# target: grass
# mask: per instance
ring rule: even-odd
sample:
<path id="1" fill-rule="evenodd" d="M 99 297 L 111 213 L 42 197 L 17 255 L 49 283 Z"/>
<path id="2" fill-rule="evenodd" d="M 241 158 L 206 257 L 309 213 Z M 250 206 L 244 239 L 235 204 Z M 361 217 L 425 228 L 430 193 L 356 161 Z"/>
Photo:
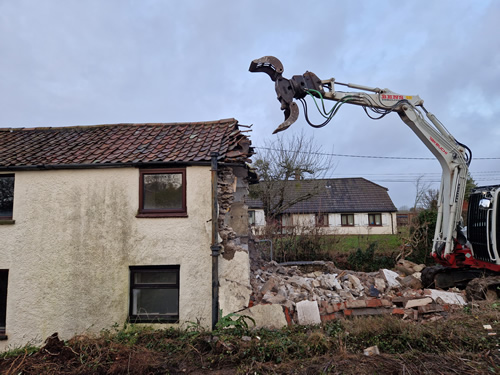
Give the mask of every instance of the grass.
<path id="1" fill-rule="evenodd" d="M 397 235 L 375 235 L 355 235 L 333 236 L 329 239 L 326 235 L 325 244 L 329 250 L 340 253 L 346 253 L 357 250 L 359 248 L 364 249 L 368 248 L 371 243 L 377 243 L 377 252 L 382 253 L 391 253 L 399 250 L 399 248 L 402 244 L 401 238 Z"/>
<path id="2" fill-rule="evenodd" d="M 97 337 L 79 336 L 65 342 L 59 341 L 48 349 L 26 350 L 19 350 L 0 356 L 0 374 L 116 374 L 121 373 L 144 374 L 191 373 L 209 372 L 228 374 L 248 373 L 267 374 L 343 373 L 348 374 L 400 373 L 422 374 L 427 373 L 465 373 L 472 374 L 495 373 L 500 372 L 499 341 L 497 336 L 488 336 L 482 324 L 490 324 L 496 333 L 500 328 L 500 305 L 493 303 L 483 303 L 453 310 L 447 319 L 426 323 L 401 320 L 391 316 L 373 317 L 334 321 L 318 326 L 289 326 L 280 330 L 254 329 L 242 324 L 222 324 L 212 333 L 195 324 L 186 330 L 172 329 L 158 330 L 130 325 L 105 331 Z M 376 345 L 382 354 L 374 357 L 366 357 L 362 354 L 364 349 Z"/>

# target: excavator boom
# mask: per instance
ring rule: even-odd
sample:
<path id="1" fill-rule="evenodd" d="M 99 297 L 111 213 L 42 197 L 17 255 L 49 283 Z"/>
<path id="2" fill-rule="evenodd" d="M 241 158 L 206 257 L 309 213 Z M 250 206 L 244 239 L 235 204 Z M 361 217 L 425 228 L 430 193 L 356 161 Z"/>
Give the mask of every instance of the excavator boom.
<path id="1" fill-rule="evenodd" d="M 402 95 L 387 89 L 374 88 L 356 84 L 339 82 L 332 78 L 323 81 L 310 71 L 300 75 L 296 75 L 289 79 L 283 77 L 284 68 L 280 60 L 272 56 L 266 56 L 252 61 L 249 71 L 254 72 L 262 72 L 268 74 L 275 83 L 276 94 L 286 118 L 273 133 L 285 130 L 299 118 L 299 110 L 295 100 L 300 101 L 304 108 L 306 120 L 312 127 L 319 128 L 325 126 L 333 117 L 342 105 L 349 104 L 360 105 L 371 119 L 379 119 L 392 112 L 397 113 L 405 124 L 412 130 L 433 154 L 440 163 L 443 171 L 438 202 L 438 214 L 432 254 L 438 262 L 446 265 L 457 266 L 456 250 L 466 249 L 461 256 L 468 258 L 473 257 L 473 250 L 466 248 L 467 240 L 462 233 L 462 223 L 461 214 L 469 165 L 473 156 L 469 148 L 455 139 L 435 116 L 424 108 L 422 99 L 417 95 Z M 307 113 L 307 104 L 304 99 L 308 96 L 321 101 L 328 100 L 337 102 L 330 111 L 326 111 L 325 106 L 318 105 L 318 108 L 326 119 L 322 124 L 313 124 L 309 119 Z M 491 269 L 500 269 L 500 260 L 496 246 L 489 246 Z M 345 86 L 357 90 L 349 92 L 336 91 L 335 85 Z M 369 111 L 376 114 L 373 118 Z"/>

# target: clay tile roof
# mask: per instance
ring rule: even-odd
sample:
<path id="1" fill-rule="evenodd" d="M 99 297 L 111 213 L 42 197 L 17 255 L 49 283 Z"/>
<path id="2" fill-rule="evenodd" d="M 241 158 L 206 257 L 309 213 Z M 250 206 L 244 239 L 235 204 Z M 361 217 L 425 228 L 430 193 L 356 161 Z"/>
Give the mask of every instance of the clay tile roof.
<path id="1" fill-rule="evenodd" d="M 217 121 L 189 123 L 160 123 L 126 124 L 38 128 L 0 128 L 0 169 L 20 167 L 49 166 L 98 165 L 117 165 L 127 163 L 209 162 L 213 152 L 219 153 L 219 160 L 245 162 L 253 153 L 249 139 L 239 128 L 237 119 L 226 119 Z"/>

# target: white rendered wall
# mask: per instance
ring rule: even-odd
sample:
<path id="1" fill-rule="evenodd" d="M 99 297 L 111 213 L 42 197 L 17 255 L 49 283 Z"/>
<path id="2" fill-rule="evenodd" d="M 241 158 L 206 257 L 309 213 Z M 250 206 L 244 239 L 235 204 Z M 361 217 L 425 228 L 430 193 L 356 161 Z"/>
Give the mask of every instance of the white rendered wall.
<path id="1" fill-rule="evenodd" d="M 55 331 L 65 340 L 76 334 L 99 331 L 116 323 L 123 324 L 127 318 L 129 309 L 129 265 L 180 265 L 180 299 L 179 304 L 180 322 L 199 321 L 207 327 L 211 322 L 211 184 L 210 167 L 187 167 L 187 204 L 188 218 L 135 218 L 138 208 L 139 168 L 15 172 L 14 225 L 0 225 L 0 269 L 9 269 L 6 327 L 7 341 L 0 341 L 0 350 L 25 344 L 31 340 L 38 344 Z"/>
<path id="2" fill-rule="evenodd" d="M 341 226 L 341 214 L 334 213 L 330 213 L 328 219 L 329 226 L 320 227 L 323 234 L 355 235 L 384 234 L 393 234 L 397 233 L 396 221 L 396 217 L 395 213 L 381 213 L 382 225 L 380 226 L 369 226 L 368 213 L 354 213 L 354 226 Z M 310 228 L 315 226 L 315 214 L 293 214 L 292 217 L 293 226 Z"/>

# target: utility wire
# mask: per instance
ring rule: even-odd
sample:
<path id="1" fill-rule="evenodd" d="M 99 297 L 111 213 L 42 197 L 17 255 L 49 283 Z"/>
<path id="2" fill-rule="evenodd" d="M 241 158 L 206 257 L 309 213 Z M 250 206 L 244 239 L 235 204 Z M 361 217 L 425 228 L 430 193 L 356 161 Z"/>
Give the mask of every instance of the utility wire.
<path id="1" fill-rule="evenodd" d="M 280 151 L 291 152 L 304 153 L 316 155 L 330 156 L 341 157 L 360 158 L 381 159 L 406 160 L 436 160 L 436 158 L 430 157 L 411 157 L 389 156 L 384 156 L 362 155 L 342 154 L 330 153 L 316 152 L 296 151 L 281 149 L 276 149 L 267 147 L 255 146 L 253 148 L 266 150 L 273 151 Z M 474 160 L 500 160 L 500 157 L 474 157 Z"/>

